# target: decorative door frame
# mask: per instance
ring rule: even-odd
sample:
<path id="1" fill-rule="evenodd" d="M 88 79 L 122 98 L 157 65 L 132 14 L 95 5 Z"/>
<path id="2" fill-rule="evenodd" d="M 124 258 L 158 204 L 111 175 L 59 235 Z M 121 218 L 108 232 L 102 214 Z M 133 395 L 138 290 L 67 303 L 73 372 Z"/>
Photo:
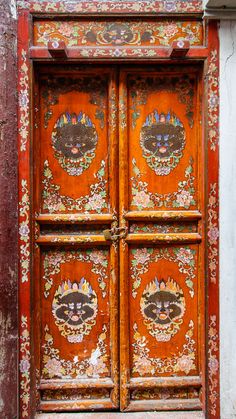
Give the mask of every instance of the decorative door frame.
<path id="1" fill-rule="evenodd" d="M 118 2 L 113 0 L 82 1 L 78 2 L 70 2 L 18 1 L 18 90 L 19 94 L 18 117 L 19 185 L 19 339 L 19 417 L 26 418 L 33 418 L 34 410 L 33 396 L 35 385 L 35 381 L 30 369 L 31 361 L 31 295 L 32 273 L 31 265 L 32 233 L 30 209 L 31 205 L 30 190 L 32 182 L 31 153 L 32 111 L 34 104 L 34 99 L 32 94 L 33 76 L 33 60 L 55 61 L 50 55 L 47 48 L 32 48 L 33 34 L 33 21 L 35 17 L 51 18 L 57 16 L 65 19 L 71 16 L 79 18 L 85 16 L 91 19 L 97 16 L 102 17 L 108 21 L 114 17 L 118 17 L 124 21 L 133 17 L 137 17 L 143 21 L 151 17 L 156 18 L 187 19 L 202 18 L 202 1 L 195 0 L 189 1 L 181 0 L 169 1 L 165 0 L 157 1 L 146 0 L 142 1 L 131 0 Z M 218 146 L 219 134 L 219 50 L 217 22 L 205 22 L 205 40 L 203 46 L 190 48 L 188 54 L 182 59 L 171 58 L 168 47 L 153 46 L 143 47 L 117 47 L 106 49 L 102 47 L 77 49 L 74 53 L 77 60 L 84 63 L 88 62 L 138 62 L 147 63 L 174 62 L 204 62 L 205 94 L 202 111 L 205 115 L 205 125 L 203 133 L 205 139 L 206 183 L 205 197 L 206 223 L 206 300 L 206 383 L 207 395 L 206 418 L 220 418 L 219 385 L 219 231 L 218 227 L 219 217 L 219 150 Z"/>

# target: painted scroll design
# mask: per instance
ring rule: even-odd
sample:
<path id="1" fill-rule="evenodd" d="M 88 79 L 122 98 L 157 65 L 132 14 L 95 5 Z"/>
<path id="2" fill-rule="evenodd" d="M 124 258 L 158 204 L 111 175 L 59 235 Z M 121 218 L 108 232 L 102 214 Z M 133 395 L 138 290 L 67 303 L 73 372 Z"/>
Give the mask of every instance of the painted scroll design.
<path id="1" fill-rule="evenodd" d="M 133 362 L 132 372 L 137 373 L 141 376 L 150 375 L 154 376 L 158 374 L 170 373 L 174 374 L 179 372 L 184 373 L 187 375 L 193 370 L 196 370 L 196 365 L 195 363 L 196 357 L 195 340 L 193 339 L 194 325 L 193 321 L 190 319 L 189 325 L 189 329 L 185 335 L 185 342 L 182 351 L 179 352 L 177 356 L 170 357 L 164 358 L 152 358 L 149 354 L 150 350 L 148 347 L 148 341 L 146 337 L 141 335 L 135 322 L 133 326 L 134 334 L 134 343 L 131 345 L 134 347 Z"/>
<path id="2" fill-rule="evenodd" d="M 92 212 L 96 212 L 101 213 L 103 210 L 108 208 L 108 205 L 106 201 L 107 193 L 106 189 L 107 181 L 105 178 L 105 161 L 102 159 L 100 169 L 94 175 L 96 182 L 90 185 L 90 193 L 86 195 L 76 199 L 70 197 L 65 195 L 61 195 L 60 192 L 61 187 L 53 182 L 53 176 L 52 171 L 50 168 L 48 160 L 45 160 L 44 164 L 43 179 L 42 183 L 43 187 L 42 193 L 43 209 L 51 213 L 56 213 L 66 211 L 82 211 L 86 213 Z"/>
<path id="3" fill-rule="evenodd" d="M 19 84 L 20 88 L 19 95 L 19 124 L 20 146 L 20 151 L 26 151 L 26 146 L 28 141 L 29 135 L 29 71 L 27 59 L 27 53 L 23 48 L 21 51 L 21 58 L 20 56 L 21 61 L 19 75 Z"/>
<path id="4" fill-rule="evenodd" d="M 165 224 L 167 223 L 159 224 L 153 223 L 149 224 L 143 223 L 132 223 L 130 226 L 130 233 L 150 233 L 154 234 L 159 233 L 163 234 L 176 233 L 189 232 L 187 233 L 197 232 L 197 228 L 196 225 L 190 223 L 182 224 Z"/>
<path id="5" fill-rule="evenodd" d="M 49 295 L 49 292 L 53 284 L 53 280 L 54 275 L 60 273 L 61 265 L 75 260 L 92 264 L 91 272 L 98 276 L 97 280 L 102 293 L 103 299 L 106 295 L 107 291 L 108 271 L 107 273 L 108 263 L 108 251 L 106 250 L 85 249 L 82 251 L 76 250 L 72 250 L 68 252 L 62 250 L 52 251 L 47 252 L 44 259 L 43 263 L 44 273 L 43 277 L 44 285 L 44 295 L 46 299 Z"/>
<path id="6" fill-rule="evenodd" d="M 20 386 L 21 392 L 20 396 L 21 402 L 21 409 L 22 409 L 21 413 L 22 417 L 28 417 L 28 413 L 30 397 L 30 336 L 28 324 L 28 320 L 26 316 L 22 315 L 21 320 L 20 328 L 21 326 L 20 343 L 20 358 L 21 358 L 19 367 L 20 371 Z"/>
<path id="7" fill-rule="evenodd" d="M 105 399 L 110 398 L 110 393 L 109 389 L 94 389 L 90 388 L 82 389 L 75 388 L 77 389 L 63 390 L 44 390 L 43 395 L 43 399 L 47 401 L 57 400 L 61 401 L 62 400 L 72 400 L 77 401 L 83 399 L 89 400 L 90 399 Z"/>
<path id="8" fill-rule="evenodd" d="M 74 356 L 73 361 L 68 359 L 66 360 L 60 357 L 60 353 L 59 349 L 53 347 L 53 337 L 49 332 L 49 328 L 47 324 L 45 327 L 45 337 L 44 335 L 45 344 L 43 344 L 43 369 L 42 371 L 44 378 L 62 378 L 65 376 L 72 379 L 91 378 L 97 378 L 109 373 L 108 364 L 107 346 L 106 342 L 107 336 L 107 325 L 102 325 L 102 331 L 99 335 L 96 347 L 92 352 L 90 358 L 81 359 L 77 356 Z"/>
<path id="9" fill-rule="evenodd" d="M 183 292 L 177 283 L 170 276 L 165 282 L 164 278 L 159 281 L 157 277 L 149 283 L 148 283 L 142 295 L 140 302 L 141 313 L 142 313 L 144 319 L 144 323 L 149 333 L 159 342 L 167 342 L 178 332 L 183 321 L 183 317 L 185 312 L 185 300 Z"/>
<path id="10" fill-rule="evenodd" d="M 20 250 L 20 256 L 21 278 L 22 283 L 28 282 L 29 278 L 30 256 L 30 238 L 29 217 L 30 203 L 28 185 L 27 180 L 23 179 L 21 181 L 21 199 L 19 203 L 19 228 Z"/>
<path id="11" fill-rule="evenodd" d="M 54 127 L 52 134 L 52 146 L 54 150 L 54 155 L 63 169 L 71 176 L 80 176 L 90 165 L 95 156 L 95 151 L 98 141 L 98 137 L 95 126 L 87 115 L 81 111 L 78 115 L 74 113 L 67 112 L 60 115 Z"/>
<path id="12" fill-rule="evenodd" d="M 83 277 L 79 282 L 75 281 L 71 282 L 70 280 L 63 281 L 59 286 L 54 295 L 52 306 L 52 312 L 57 326 L 62 336 L 66 338 L 71 343 L 78 343 L 83 342 L 84 336 L 88 336 L 96 322 L 98 304 L 96 292 L 93 290 L 89 282 Z"/>
<path id="13" fill-rule="evenodd" d="M 210 149 L 215 152 L 218 145 L 219 135 L 219 92 L 218 69 L 218 54 L 217 50 L 212 50 L 210 56 L 209 60 L 208 75 L 208 130 L 208 135 L 210 143 Z"/>
<path id="14" fill-rule="evenodd" d="M 135 299 L 137 295 L 137 291 L 141 284 L 141 275 L 142 275 L 148 272 L 150 263 L 157 262 L 162 259 L 169 261 L 175 262 L 178 266 L 179 272 L 186 275 L 185 282 L 189 289 L 189 293 L 192 298 L 194 297 L 194 282 L 193 282 L 196 277 L 196 259 L 195 261 L 196 250 L 188 246 L 184 247 L 175 247 L 172 249 L 167 248 L 165 249 L 154 249 L 150 247 L 145 248 L 145 247 L 142 248 L 132 249 L 131 271 L 132 285 L 132 295 Z"/>
<path id="15" fill-rule="evenodd" d="M 45 12 L 78 13 L 86 14 L 93 13 L 105 13 L 109 12 L 109 14 L 116 13 L 154 13 L 155 15 L 159 12 L 175 13 L 194 12 L 200 13 L 203 11 L 202 6 L 202 0 L 161 0 L 125 1 L 127 0 L 120 1 L 108 0 L 104 1 L 98 0 L 92 2 L 90 1 L 82 1 L 78 3 L 72 2 L 51 2 L 43 1 L 39 3 L 26 0 L 20 0 L 17 4 L 19 9 L 28 9 L 33 12 Z"/>
<path id="16" fill-rule="evenodd" d="M 145 22 L 122 22 L 118 20 L 112 23 L 100 22 L 95 21 L 91 22 L 78 22 L 74 21 L 64 22 L 35 22 L 36 29 L 35 44 L 41 46 L 47 46 L 48 41 L 64 41 L 69 47 L 74 46 L 119 46 L 130 45 L 134 46 L 151 45 L 161 45 L 168 46 L 174 41 L 188 40 L 191 45 L 200 45 L 202 42 L 202 22 L 185 22 L 163 21 L 157 24 L 154 22 L 148 22 L 148 28 Z"/>
<path id="17" fill-rule="evenodd" d="M 210 411 L 213 416 L 216 416 L 216 403 L 217 405 L 219 395 L 217 390 L 218 386 L 218 377 L 219 365 L 218 356 L 219 348 L 218 344 L 219 338 L 217 331 L 216 316 L 211 314 L 210 319 L 208 334 L 208 361 L 209 383 L 209 390 L 210 398 L 211 402 Z"/>
<path id="18" fill-rule="evenodd" d="M 132 193 L 132 200 L 131 205 L 136 206 L 138 210 L 142 210 L 146 208 L 162 207 L 169 208 L 181 208 L 188 209 L 192 206 L 196 204 L 194 196 L 195 192 L 194 183 L 195 178 L 192 173 L 193 173 L 193 159 L 190 157 L 189 164 L 185 170 L 185 179 L 178 182 L 178 189 L 176 192 L 164 194 L 153 193 L 149 192 L 148 187 L 148 183 L 141 180 L 143 175 L 137 165 L 135 157 L 132 160 L 133 172 L 133 176 L 131 177 Z"/>
<path id="19" fill-rule="evenodd" d="M 199 398 L 199 392 L 196 388 L 192 387 L 187 387 L 189 388 L 157 388 L 153 389 L 135 390 L 132 392 L 131 399 L 134 400 L 157 400 L 180 399 L 194 399 Z"/>
<path id="20" fill-rule="evenodd" d="M 135 128 L 137 119 L 139 118 L 141 113 L 139 107 L 146 104 L 149 96 L 153 93 L 164 91 L 169 93 L 173 93 L 177 94 L 178 99 L 179 103 L 186 105 L 186 117 L 188 120 L 189 125 L 192 129 L 194 123 L 193 119 L 194 111 L 194 79 L 190 78 L 187 74 L 183 76 L 173 77 L 174 76 L 168 77 L 161 76 L 155 77 L 151 75 L 145 78 L 143 77 L 130 79 L 130 87 L 131 107 L 132 127 Z"/>
<path id="21" fill-rule="evenodd" d="M 183 155 L 183 150 L 185 146 L 185 131 L 182 123 L 173 112 L 168 112 L 167 114 L 159 113 L 156 108 L 153 112 L 148 114 L 144 123 L 142 126 L 140 134 L 140 143 L 142 150 L 142 154 L 148 165 L 155 173 L 157 175 L 168 175 L 178 164 Z"/>
<path id="22" fill-rule="evenodd" d="M 212 183 L 214 184 L 210 184 L 210 192 L 208 202 L 208 223 L 207 228 L 208 232 L 207 233 L 209 246 L 208 247 L 208 257 L 209 265 L 208 263 L 210 274 L 210 282 L 216 284 L 217 277 L 218 257 L 218 241 L 219 237 L 218 220 L 218 208 L 217 191 L 217 187 L 216 183 Z"/>
<path id="23" fill-rule="evenodd" d="M 40 81 L 42 85 L 42 89 L 43 105 L 45 110 L 44 117 L 44 127 L 47 128 L 49 120 L 52 118 L 53 112 L 52 107 L 58 103 L 59 95 L 65 94 L 73 91 L 85 93 L 89 94 L 89 100 L 90 104 L 96 106 L 95 118 L 99 120 L 101 129 L 103 129 L 105 125 L 105 117 L 104 113 L 106 97 L 107 93 L 107 85 L 106 80 L 99 77 L 82 77 L 77 79 L 66 77 L 61 76 L 54 79 L 52 77 L 48 77 L 48 79 Z"/>

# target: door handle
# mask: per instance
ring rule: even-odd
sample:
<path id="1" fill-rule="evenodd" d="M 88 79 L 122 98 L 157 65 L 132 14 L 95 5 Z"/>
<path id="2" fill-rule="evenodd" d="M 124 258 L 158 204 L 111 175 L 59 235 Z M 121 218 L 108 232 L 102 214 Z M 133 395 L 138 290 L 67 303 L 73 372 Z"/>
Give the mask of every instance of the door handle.
<path id="1" fill-rule="evenodd" d="M 114 241 L 120 239 L 118 238 L 122 238 L 126 237 L 128 229 L 125 225 L 124 227 L 112 227 L 111 229 L 107 229 L 103 230 L 103 233 L 106 240 L 110 240 Z"/>

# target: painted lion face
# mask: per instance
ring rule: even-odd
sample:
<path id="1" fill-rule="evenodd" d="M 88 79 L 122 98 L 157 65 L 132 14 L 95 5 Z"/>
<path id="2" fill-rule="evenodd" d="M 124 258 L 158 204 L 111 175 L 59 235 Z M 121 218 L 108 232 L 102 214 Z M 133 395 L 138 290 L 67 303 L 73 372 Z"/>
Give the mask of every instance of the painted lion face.
<path id="1" fill-rule="evenodd" d="M 160 115 L 156 109 L 152 113 L 147 116 L 140 133 L 140 143 L 143 153 L 143 155 L 149 167 L 158 175 L 168 175 L 178 164 L 183 154 L 183 150 L 185 146 L 185 133 L 183 125 L 179 119 L 177 118 L 175 114 L 168 112 L 166 115 L 162 113 Z"/>
<path id="2" fill-rule="evenodd" d="M 74 343 L 81 342 L 86 334 L 87 336 L 96 322 L 97 310 L 98 309 L 97 302 L 97 296 L 89 283 L 85 278 L 81 278 L 80 282 L 72 282 L 69 280 L 62 282 L 59 286 L 54 296 L 52 307 L 52 312 L 55 319 L 55 322 L 61 332 L 62 336 L 66 337 L 69 342 Z"/>
<path id="3" fill-rule="evenodd" d="M 54 155 L 63 169 L 71 176 L 77 176 L 83 173 L 90 165 L 95 156 L 95 151 L 98 140 L 98 136 L 94 125 L 89 117 L 81 111 L 77 116 L 75 113 L 70 114 L 69 112 L 60 115 L 54 127 L 52 134 L 52 146 L 54 150 Z"/>
<path id="4" fill-rule="evenodd" d="M 58 307 L 55 311 L 55 314 L 57 317 L 59 319 L 66 322 L 67 324 L 72 326 L 76 326 L 80 325 L 88 320 L 93 318 L 95 314 L 94 299 L 96 298 L 94 294 L 87 296 L 80 292 L 73 292 L 73 291 L 68 294 L 60 298 L 58 302 Z"/>
<path id="5" fill-rule="evenodd" d="M 145 316 L 153 321 L 157 324 L 164 325 L 169 325 L 172 321 L 180 316 L 182 312 L 181 298 L 179 294 L 174 296 L 172 293 L 164 291 L 158 291 L 153 294 L 149 295 L 150 294 L 144 294 L 145 300 L 145 306 L 143 310 Z"/>
<path id="6" fill-rule="evenodd" d="M 174 154 L 174 153 L 182 151 L 183 147 L 183 141 L 184 137 L 183 128 L 179 126 L 173 126 L 169 124 L 159 124 L 149 127 L 142 127 L 142 143 L 147 152 L 156 156 L 162 159 L 168 158 Z"/>
<path id="7" fill-rule="evenodd" d="M 161 280 L 160 282 L 156 279 L 147 285 L 141 297 L 140 304 L 141 312 L 144 318 L 144 322 L 150 334 L 155 337 L 157 341 L 169 341 L 178 331 L 183 321 L 183 317 L 185 310 L 185 299 L 182 291 L 179 286 L 174 280 L 169 277 L 167 281 Z"/>
<path id="8" fill-rule="evenodd" d="M 114 23 L 109 26 L 103 34 L 103 37 L 106 43 L 111 43 L 114 45 L 122 45 L 126 44 L 131 41 L 132 41 L 133 37 L 133 33 L 132 32 L 127 25 L 116 23 Z"/>
<path id="9" fill-rule="evenodd" d="M 56 139 L 54 145 L 56 149 L 60 152 L 67 158 L 74 159 L 78 159 L 84 156 L 87 152 L 92 151 L 95 149 L 97 142 L 97 138 L 96 131 L 94 127 L 88 127 L 84 125 L 80 124 L 74 125 L 65 125 L 61 127 L 56 128 L 56 133 L 55 137 Z"/>

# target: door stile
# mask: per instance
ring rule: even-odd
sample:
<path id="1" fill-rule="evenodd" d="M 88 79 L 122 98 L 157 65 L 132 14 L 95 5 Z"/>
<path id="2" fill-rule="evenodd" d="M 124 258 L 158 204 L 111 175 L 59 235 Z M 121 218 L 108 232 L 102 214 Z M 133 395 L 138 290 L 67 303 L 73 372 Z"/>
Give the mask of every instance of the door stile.
<path id="1" fill-rule="evenodd" d="M 120 268 L 119 272 L 120 278 L 120 350 L 120 407 L 121 411 L 125 410 L 129 402 L 129 394 L 128 383 L 130 378 L 129 371 L 129 324 L 128 322 L 129 316 L 128 279 L 128 261 L 127 256 L 128 250 L 128 246 L 125 238 L 121 238 L 120 242 L 119 251 L 120 258 L 119 262 Z M 127 114 L 127 100 L 126 77 L 125 73 L 121 71 L 119 81 L 119 225 L 128 229 L 128 223 L 125 217 L 128 210 L 128 162 L 127 158 L 128 154 L 128 144 L 127 129 L 126 129 L 128 121 Z"/>
<path id="2" fill-rule="evenodd" d="M 118 97 L 117 72 L 115 68 L 114 68 L 111 73 L 108 91 L 109 103 L 109 128 L 108 135 L 110 139 L 110 146 L 108 150 L 108 155 L 110 170 L 110 174 L 111 178 L 109 194 L 110 192 L 112 220 L 111 228 L 117 227 L 118 221 L 118 206 L 119 198 L 118 191 L 118 185 L 119 171 L 117 161 L 118 151 Z M 117 242 L 113 242 L 110 248 L 111 255 L 110 280 L 110 293 L 111 315 L 111 351 L 112 361 L 111 377 L 114 384 L 114 388 L 111 392 L 111 398 L 114 408 L 119 408 L 119 340 L 118 325 L 119 305 L 118 301 L 119 289 L 118 250 Z"/>

